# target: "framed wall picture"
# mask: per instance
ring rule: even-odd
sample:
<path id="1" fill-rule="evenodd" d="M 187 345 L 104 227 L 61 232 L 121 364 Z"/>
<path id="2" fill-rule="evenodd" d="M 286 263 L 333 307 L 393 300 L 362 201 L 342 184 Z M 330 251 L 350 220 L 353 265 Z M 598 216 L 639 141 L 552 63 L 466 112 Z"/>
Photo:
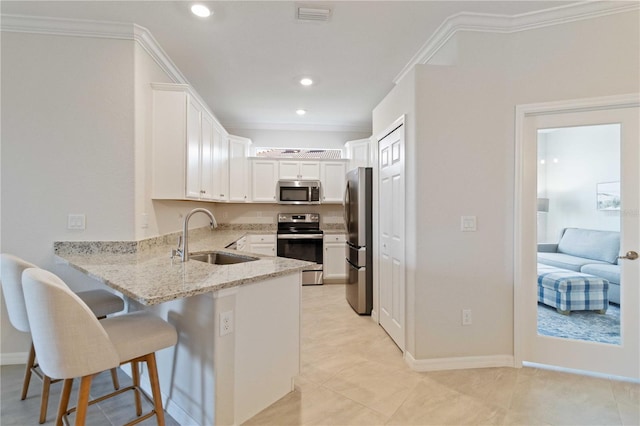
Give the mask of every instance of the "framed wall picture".
<path id="1" fill-rule="evenodd" d="M 620 182 L 618 181 L 616 182 L 611 182 L 597 183 L 597 189 L 596 193 L 597 197 L 597 210 L 605 210 L 609 211 L 614 210 L 620 210 Z"/>

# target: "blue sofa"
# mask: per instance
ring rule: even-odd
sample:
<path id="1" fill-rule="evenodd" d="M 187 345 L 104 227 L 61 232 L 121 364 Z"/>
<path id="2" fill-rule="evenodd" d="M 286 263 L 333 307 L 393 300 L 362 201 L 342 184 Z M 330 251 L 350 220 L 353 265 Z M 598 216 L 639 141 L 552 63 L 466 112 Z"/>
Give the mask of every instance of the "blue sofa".
<path id="1" fill-rule="evenodd" d="M 618 256 L 620 248 L 620 233 L 615 231 L 605 231 L 576 228 L 566 228 L 562 230 L 560 241 L 556 244 L 543 243 L 538 245 L 538 263 L 600 277 L 609 281 L 608 298 L 610 302 L 620 304 L 620 267 L 618 263 Z"/>

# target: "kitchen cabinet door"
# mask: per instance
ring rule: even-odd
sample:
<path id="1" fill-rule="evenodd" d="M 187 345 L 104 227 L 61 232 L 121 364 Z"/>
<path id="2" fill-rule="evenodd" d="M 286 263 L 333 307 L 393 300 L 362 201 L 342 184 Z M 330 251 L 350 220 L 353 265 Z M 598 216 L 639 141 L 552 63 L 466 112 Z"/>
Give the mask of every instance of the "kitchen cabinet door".
<path id="1" fill-rule="evenodd" d="M 247 236 L 248 246 L 248 251 L 257 254 L 272 256 L 276 256 L 276 238 L 275 234 L 250 234 Z"/>
<path id="2" fill-rule="evenodd" d="M 217 201 L 229 201 L 229 158 L 228 135 L 225 129 L 218 123 L 214 121 L 213 128 L 213 199 Z"/>
<path id="3" fill-rule="evenodd" d="M 280 160 L 279 179 L 298 180 L 320 180 L 320 163 L 317 161 L 304 161 Z"/>
<path id="4" fill-rule="evenodd" d="M 176 84 L 153 83 L 152 148 L 152 199 L 174 199 L 179 200 L 190 199 L 210 201 L 214 199 L 213 184 L 213 130 L 215 119 L 205 106 L 199 102 L 188 85 Z"/>
<path id="5" fill-rule="evenodd" d="M 256 159 L 252 161 L 252 181 L 251 179 L 252 199 L 253 202 L 263 202 L 276 203 L 276 186 L 278 179 L 278 167 L 279 165 L 277 160 L 268 160 Z"/>
<path id="6" fill-rule="evenodd" d="M 323 278 L 325 282 L 346 282 L 348 274 L 346 264 L 346 236 L 343 234 L 325 234 L 323 243 L 324 245 L 323 272 Z"/>
<path id="7" fill-rule="evenodd" d="M 230 135 L 229 138 L 229 201 L 234 202 L 246 202 L 250 201 L 250 189 L 249 185 L 250 179 L 250 170 L 248 157 L 251 140 L 246 138 Z"/>
<path id="8" fill-rule="evenodd" d="M 346 161 L 322 161 L 321 166 L 322 201 L 322 203 L 342 203 L 345 187 L 346 165 Z"/>
<path id="9" fill-rule="evenodd" d="M 371 166 L 371 141 L 367 139 L 358 140 L 350 141 L 346 143 L 348 153 L 349 161 L 349 165 L 348 169 L 351 170 L 358 167 L 367 167 Z"/>
<path id="10" fill-rule="evenodd" d="M 200 190 L 199 199 L 206 200 L 210 200 L 214 199 L 213 175 L 214 171 L 214 164 L 213 153 L 214 149 L 213 130 L 213 117 L 205 111 L 202 111 L 200 118 L 200 166 L 199 170 L 200 180 Z"/>
<path id="11" fill-rule="evenodd" d="M 201 164 L 201 109 L 193 99 L 188 99 L 188 103 L 186 115 L 187 125 L 186 131 L 187 143 L 186 187 L 185 194 L 181 194 L 188 198 L 199 199 L 201 195 L 201 172 L 200 168 Z"/>

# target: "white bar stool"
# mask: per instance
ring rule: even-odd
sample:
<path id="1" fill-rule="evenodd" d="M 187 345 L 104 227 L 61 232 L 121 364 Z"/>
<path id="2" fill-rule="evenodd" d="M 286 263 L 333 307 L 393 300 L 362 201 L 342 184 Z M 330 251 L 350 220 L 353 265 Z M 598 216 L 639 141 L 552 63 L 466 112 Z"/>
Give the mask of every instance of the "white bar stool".
<path id="1" fill-rule="evenodd" d="M 173 326 L 148 312 L 142 311 L 111 317 L 99 321 L 88 307 L 60 278 L 49 272 L 41 269 L 32 268 L 24 271 L 22 277 L 25 300 L 34 346 L 40 355 L 40 366 L 47 376 L 64 380 L 56 424 L 61 425 L 68 414 L 77 411 L 75 425 L 84 425 L 88 406 L 129 390 L 134 391 L 137 418 L 128 424 L 135 424 L 154 415 L 159 426 L 164 425 L 164 416 L 155 356 L 156 351 L 176 345 L 177 333 Z M 94 375 L 126 363 L 132 363 L 133 386 L 118 390 L 89 402 L 90 385 Z M 153 398 L 153 410 L 141 417 L 140 393 L 149 399 L 139 387 L 139 361 L 147 363 Z M 73 381 L 76 377 L 81 378 L 77 407 L 67 410 Z"/>
<path id="2" fill-rule="evenodd" d="M 0 254 L 0 278 L 8 315 L 11 323 L 17 330 L 29 333 L 30 329 L 23 292 L 21 277 L 24 270 L 28 268 L 35 268 L 36 266 L 17 257 L 9 254 Z M 76 294 L 86 303 L 97 318 L 104 318 L 108 315 L 122 311 L 125 305 L 121 298 L 105 290 L 92 290 L 78 293 Z M 42 380 L 42 388 L 41 405 L 39 422 L 43 424 L 46 420 L 50 384 L 59 380 L 52 380 L 48 375 L 42 374 L 36 361 L 36 353 L 32 342 L 27 362 L 22 390 L 21 401 L 26 399 L 32 373 Z M 115 367 L 111 372 L 114 389 L 119 389 L 119 384 Z"/>

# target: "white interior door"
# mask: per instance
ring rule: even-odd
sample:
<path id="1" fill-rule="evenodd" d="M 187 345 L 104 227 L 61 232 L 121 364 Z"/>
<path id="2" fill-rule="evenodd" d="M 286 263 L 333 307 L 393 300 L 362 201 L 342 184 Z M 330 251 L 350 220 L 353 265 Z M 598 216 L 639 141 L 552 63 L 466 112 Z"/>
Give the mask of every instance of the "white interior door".
<path id="1" fill-rule="evenodd" d="M 404 126 L 401 125 L 379 141 L 379 182 L 378 186 L 379 194 L 379 241 L 378 245 L 379 261 L 379 321 L 381 325 L 399 347 L 404 351 L 405 337 L 405 238 L 404 219 L 405 206 L 404 191 Z"/>
<path id="2" fill-rule="evenodd" d="M 578 128 L 586 126 L 618 125 L 620 129 L 620 196 L 621 206 L 619 212 L 610 212 L 619 215 L 620 227 L 620 254 L 624 255 L 630 251 L 640 252 L 640 145 L 638 96 L 623 97 L 588 100 L 575 103 L 523 106 L 517 112 L 519 123 L 517 165 L 518 193 L 516 223 L 516 259 L 515 272 L 516 316 L 516 363 L 529 362 L 638 379 L 640 375 L 639 331 L 640 327 L 639 306 L 640 260 L 619 259 L 621 271 L 620 300 L 620 344 L 615 344 L 546 336 L 538 332 L 537 267 L 536 263 L 537 241 L 536 211 L 538 158 L 537 145 L 540 129 Z M 593 208 L 596 209 L 596 187 L 593 191 Z"/>

